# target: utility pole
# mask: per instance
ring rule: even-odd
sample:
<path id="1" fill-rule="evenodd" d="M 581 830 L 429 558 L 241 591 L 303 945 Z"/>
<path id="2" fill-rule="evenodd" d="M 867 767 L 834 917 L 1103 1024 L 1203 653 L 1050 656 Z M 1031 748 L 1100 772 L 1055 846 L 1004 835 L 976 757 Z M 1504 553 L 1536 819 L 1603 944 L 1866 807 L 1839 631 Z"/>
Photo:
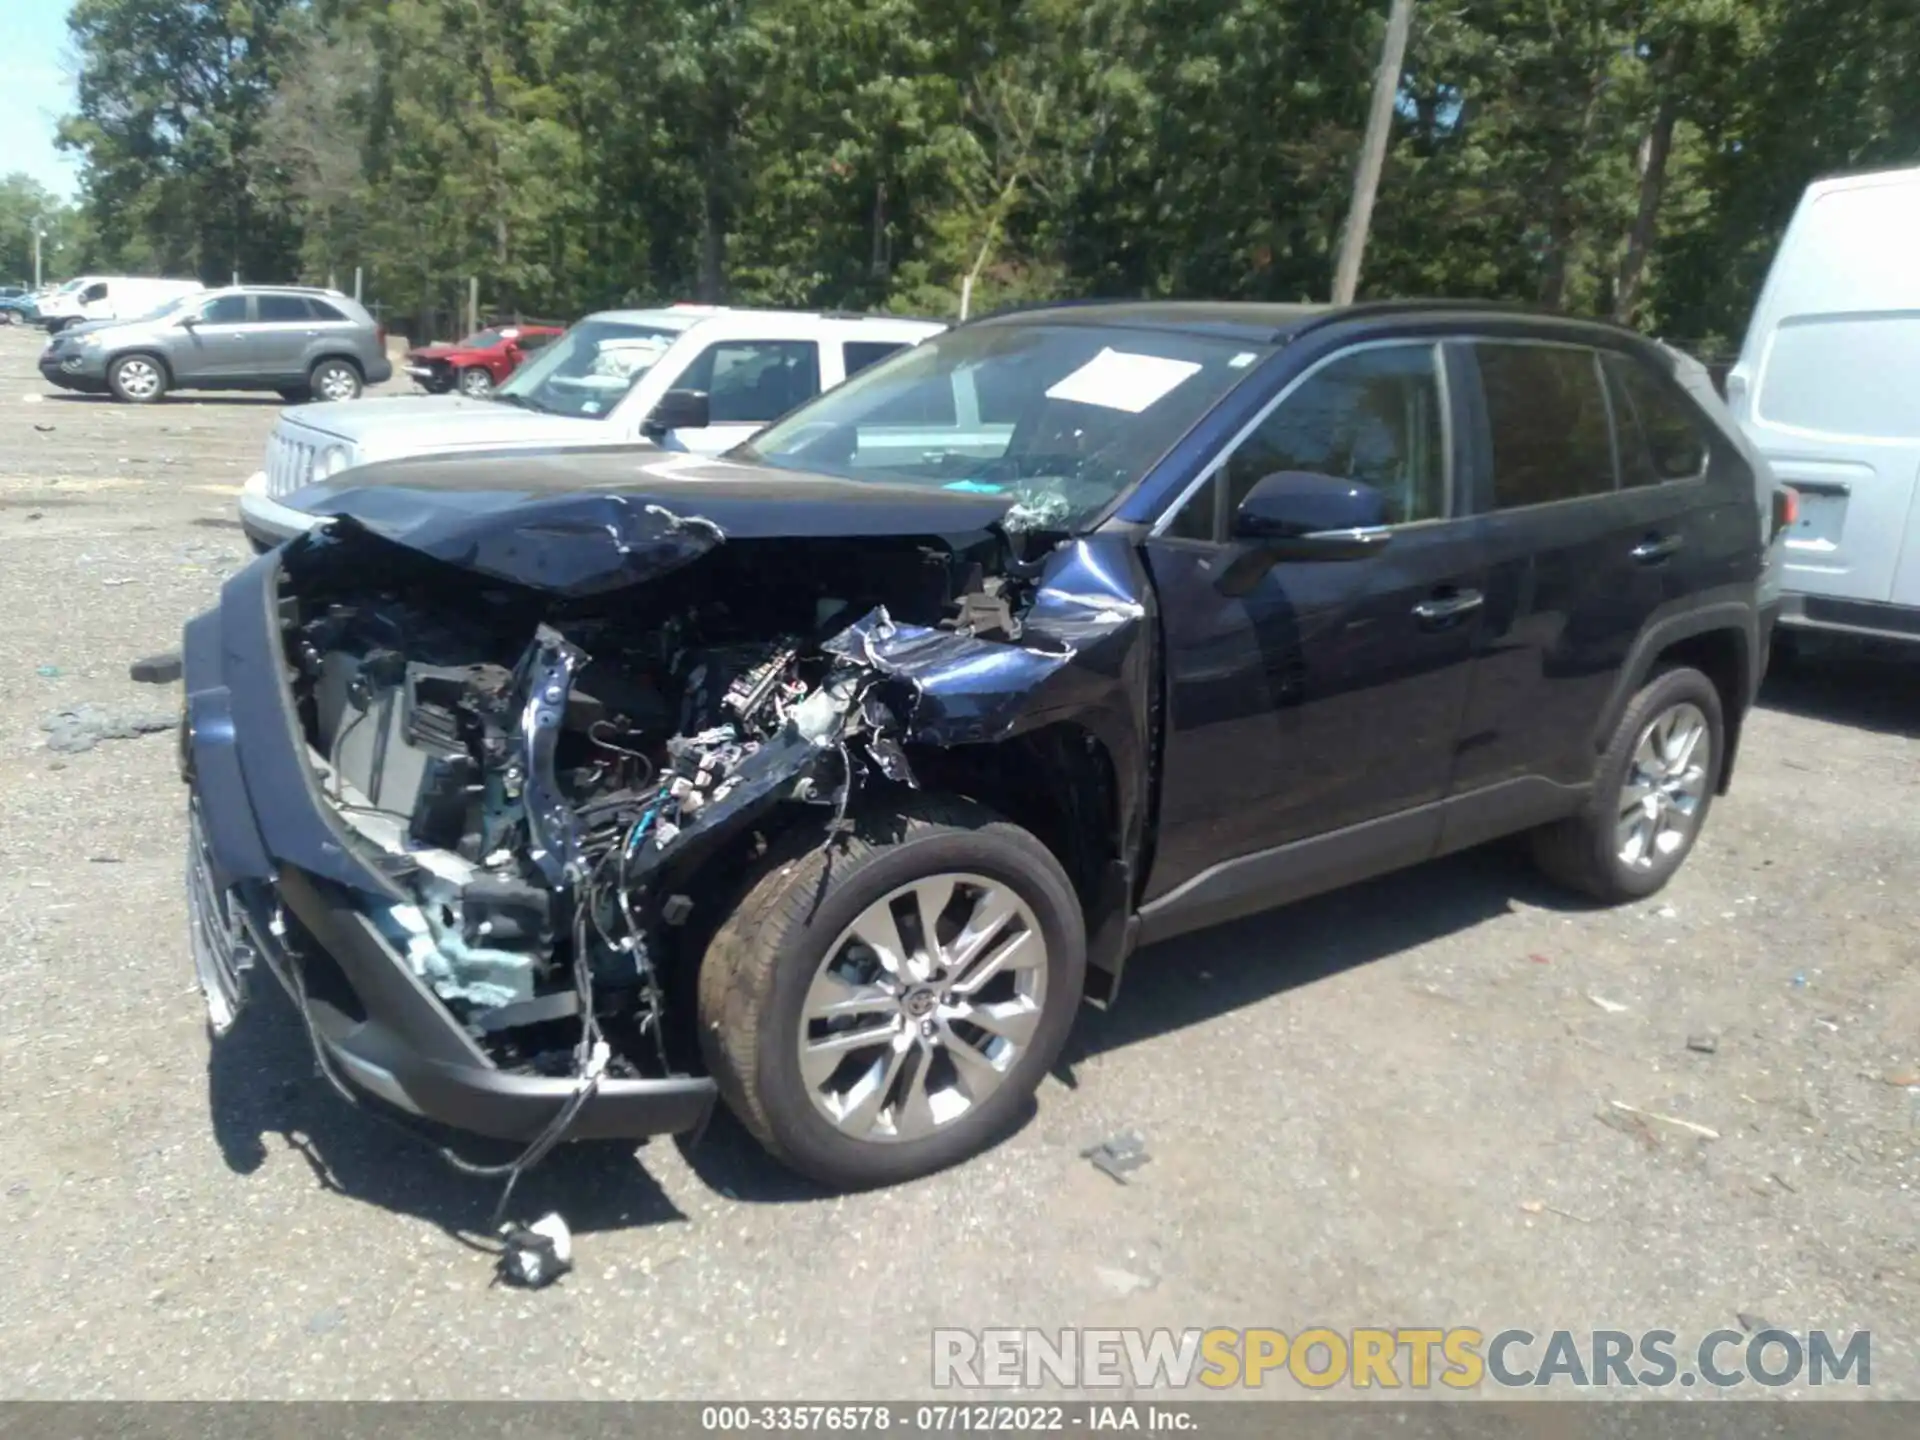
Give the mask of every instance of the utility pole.
<path id="1" fill-rule="evenodd" d="M 1393 0 L 1374 88 L 1368 122 L 1357 171 L 1349 214 L 1340 249 L 1333 292 L 1334 304 L 1351 304 L 1356 293 L 1375 200 L 1389 138 L 1395 102 L 1399 91 L 1410 27 L 1413 0 Z"/>
<path id="2" fill-rule="evenodd" d="M 42 288 L 42 243 L 45 233 L 42 226 L 42 217 L 36 215 L 33 225 L 33 257 L 34 289 L 36 293 Z"/>

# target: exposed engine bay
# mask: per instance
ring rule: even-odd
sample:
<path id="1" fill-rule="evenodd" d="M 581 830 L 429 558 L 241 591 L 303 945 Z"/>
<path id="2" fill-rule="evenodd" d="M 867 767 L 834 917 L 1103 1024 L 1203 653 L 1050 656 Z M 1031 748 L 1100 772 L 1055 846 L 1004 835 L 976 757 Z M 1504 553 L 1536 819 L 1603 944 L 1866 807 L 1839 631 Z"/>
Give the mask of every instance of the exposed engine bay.
<path id="1" fill-rule="evenodd" d="M 353 844 L 405 897 L 372 917 L 412 968 L 501 1067 L 554 1076 L 580 1072 L 584 1034 L 606 1036 L 613 1074 L 672 1072 L 676 935 L 786 827 L 808 822 L 824 837 L 862 785 L 914 785 L 904 745 L 915 698 L 912 682 L 871 656 L 871 637 L 936 631 L 946 639 L 1015 640 L 1020 566 L 1003 534 L 975 533 L 958 542 L 881 538 L 728 543 L 655 583 L 572 599 L 488 579 L 363 533 L 347 545 L 315 545 L 290 561 L 281 616 L 296 703 L 317 780 Z"/>

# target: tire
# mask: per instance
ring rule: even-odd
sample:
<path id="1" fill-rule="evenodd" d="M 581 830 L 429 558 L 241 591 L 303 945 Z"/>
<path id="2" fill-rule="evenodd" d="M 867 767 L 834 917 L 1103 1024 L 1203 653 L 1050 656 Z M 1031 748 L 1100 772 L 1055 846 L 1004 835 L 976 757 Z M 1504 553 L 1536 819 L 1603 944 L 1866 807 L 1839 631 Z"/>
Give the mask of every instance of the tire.
<path id="1" fill-rule="evenodd" d="M 904 1182 L 956 1164 L 988 1147 L 1015 1126 L 1066 1040 L 1083 991 L 1086 946 L 1082 911 L 1071 884 L 1054 856 L 1029 833 L 972 803 L 917 797 L 902 813 L 863 817 L 850 837 L 769 861 L 710 941 L 697 982 L 702 1052 L 730 1108 L 776 1159 L 833 1190 L 854 1190 Z M 926 958 L 910 941 L 919 930 L 872 921 L 870 909 L 906 890 L 908 915 L 918 914 L 911 887 L 922 881 L 938 888 L 955 879 L 943 934 L 950 946 L 971 901 L 976 921 L 997 900 L 1002 914 L 944 999 L 993 1006 L 1004 1040 L 945 1006 L 936 985 L 894 983 L 891 997 L 871 982 L 844 989 L 848 977 L 885 982 L 869 950 L 849 946 L 851 926 L 892 937 L 909 973 Z M 854 1031 L 898 1037 L 840 1049 L 839 1071 L 802 1070 L 803 1025 L 848 1027 L 824 1038 L 839 1039 Z M 838 994 L 859 995 L 865 1014 L 826 1022 L 804 1019 L 823 980 Z M 860 1073 L 876 1100 L 836 1120 L 827 1109 Z M 955 1062 L 962 1045 L 971 1057 L 964 1068 Z M 981 985 L 983 967 L 999 971 Z"/>
<path id="2" fill-rule="evenodd" d="M 324 359 L 315 364 L 309 374 L 308 389 L 312 397 L 325 401 L 345 401 L 359 398 L 365 386 L 359 369 L 349 361 L 341 359 Z"/>
<path id="3" fill-rule="evenodd" d="M 471 398 L 483 398 L 491 394 L 494 387 L 491 375 L 484 367 L 474 366 L 461 370 L 458 379 L 458 388 L 460 393 Z"/>
<path id="4" fill-rule="evenodd" d="M 116 358 L 108 368 L 108 385 L 115 398 L 126 403 L 147 404 L 156 402 L 168 392 L 169 381 L 165 365 L 152 355 L 136 353 Z"/>
<path id="5" fill-rule="evenodd" d="M 1652 895 L 1664 887 L 1688 857 L 1707 818 L 1725 760 L 1725 730 L 1721 699 L 1712 682 L 1698 670 L 1677 667 L 1655 675 L 1630 701 L 1598 765 L 1592 794 L 1580 814 L 1533 832 L 1535 862 L 1554 880 L 1608 903 L 1622 903 Z M 1659 728 L 1672 720 L 1685 729 L 1697 724 L 1703 732 L 1686 757 L 1682 774 L 1668 773 L 1647 789 L 1648 762 L 1674 758 L 1675 749 L 1663 756 Z M 1633 831 L 1628 830 L 1629 785 L 1660 806 L 1657 815 L 1639 810 Z M 1684 750 L 1685 738 L 1676 730 L 1670 744 Z M 1709 747 L 1704 763 L 1698 757 L 1700 744 Z M 1635 836 L 1647 837 L 1636 847 Z"/>

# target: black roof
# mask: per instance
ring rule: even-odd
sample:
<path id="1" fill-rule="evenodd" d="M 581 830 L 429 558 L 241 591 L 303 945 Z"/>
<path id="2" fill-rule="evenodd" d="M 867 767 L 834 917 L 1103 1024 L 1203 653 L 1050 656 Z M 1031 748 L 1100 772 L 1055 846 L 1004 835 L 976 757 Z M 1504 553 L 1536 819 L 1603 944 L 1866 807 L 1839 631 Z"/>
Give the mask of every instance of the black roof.
<path id="1" fill-rule="evenodd" d="M 997 312 L 971 323 L 985 325 L 1009 321 L 1178 331 L 1249 343 L 1277 344 L 1289 340 L 1302 331 L 1348 320 L 1384 319 L 1420 314 L 1529 320 L 1603 330 L 1619 335 L 1636 334 L 1609 323 L 1502 302 L 1445 299 L 1375 300 L 1349 305 L 1246 302 L 1097 300 L 1032 305 Z"/>

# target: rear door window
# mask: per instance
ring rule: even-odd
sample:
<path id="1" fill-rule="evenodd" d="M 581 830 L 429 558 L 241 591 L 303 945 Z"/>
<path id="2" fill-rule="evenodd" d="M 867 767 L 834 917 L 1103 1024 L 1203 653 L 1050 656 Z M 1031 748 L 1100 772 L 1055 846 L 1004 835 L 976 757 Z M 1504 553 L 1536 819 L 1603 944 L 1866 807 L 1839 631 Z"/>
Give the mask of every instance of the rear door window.
<path id="1" fill-rule="evenodd" d="M 328 322 L 348 322 L 349 317 L 329 303 L 311 298 L 307 303 L 311 306 L 314 317 L 318 320 Z"/>
<path id="2" fill-rule="evenodd" d="M 270 324 L 308 324 L 313 318 L 308 301 L 300 296 L 277 294 L 264 294 L 257 297 L 258 315 L 260 322 Z"/>
<path id="3" fill-rule="evenodd" d="M 1611 493 L 1616 489 L 1613 441 L 1599 358 L 1595 350 L 1569 345 L 1481 340 L 1474 342 L 1489 435 L 1494 505 L 1505 510 Z"/>

